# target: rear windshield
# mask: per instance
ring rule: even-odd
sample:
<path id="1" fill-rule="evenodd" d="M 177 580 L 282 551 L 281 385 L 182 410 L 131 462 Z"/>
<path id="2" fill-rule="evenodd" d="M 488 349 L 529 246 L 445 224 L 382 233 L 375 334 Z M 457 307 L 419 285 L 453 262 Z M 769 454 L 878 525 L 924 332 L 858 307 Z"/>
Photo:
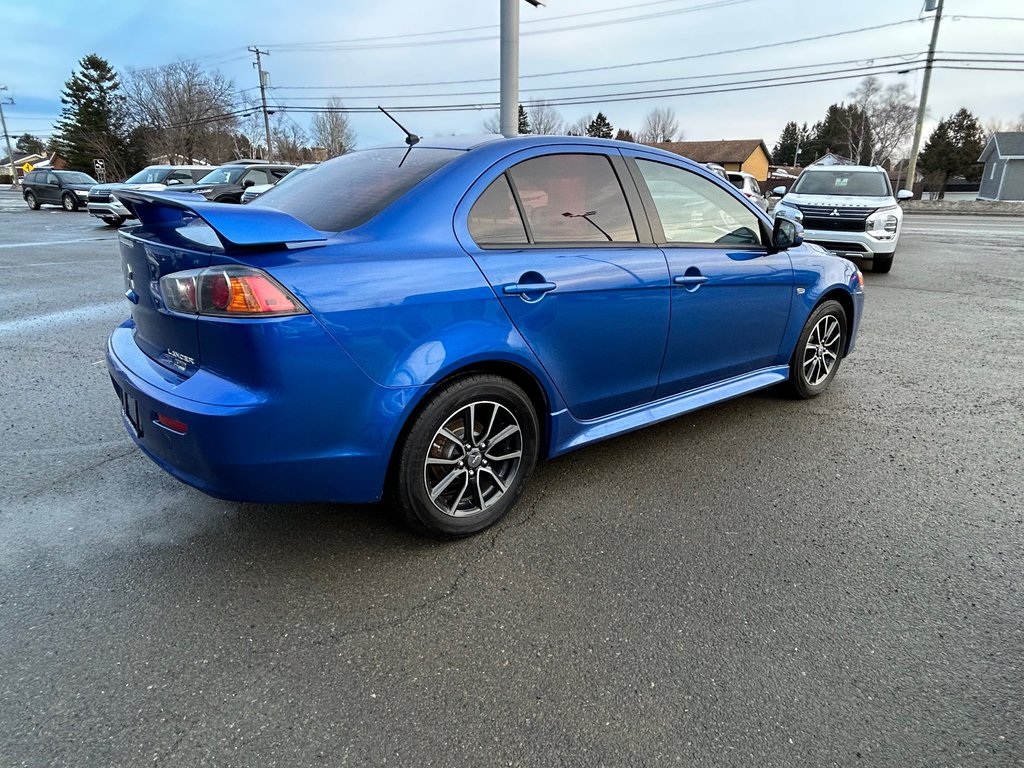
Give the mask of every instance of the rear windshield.
<path id="1" fill-rule="evenodd" d="M 408 152 L 403 148 L 365 150 L 347 154 L 311 169 L 293 182 L 273 187 L 248 205 L 278 209 L 291 215 L 319 231 L 340 232 L 363 224 L 437 169 L 464 153 L 458 150 L 414 147 Z"/>
<path id="2" fill-rule="evenodd" d="M 883 197 L 891 194 L 886 176 L 877 172 L 845 172 L 840 170 L 805 172 L 798 178 L 791 191 L 798 194 L 862 196 Z"/>

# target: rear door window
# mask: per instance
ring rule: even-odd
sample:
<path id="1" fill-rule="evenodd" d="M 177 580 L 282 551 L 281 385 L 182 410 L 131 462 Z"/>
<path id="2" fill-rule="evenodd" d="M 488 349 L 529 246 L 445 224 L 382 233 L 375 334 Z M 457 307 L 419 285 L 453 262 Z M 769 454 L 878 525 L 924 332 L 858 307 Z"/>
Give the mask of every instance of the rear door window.
<path id="1" fill-rule="evenodd" d="M 538 157 L 522 162 L 510 169 L 509 174 L 520 199 L 534 243 L 605 242 L 637 242 L 638 238 L 622 188 L 609 159 L 601 154 L 557 154 Z"/>
<path id="2" fill-rule="evenodd" d="M 517 243 L 524 244 L 528 242 L 526 231 L 507 178 L 504 174 L 490 184 L 474 205 L 469 214 L 468 227 L 471 235 L 477 244 L 484 245 L 513 244 Z"/>

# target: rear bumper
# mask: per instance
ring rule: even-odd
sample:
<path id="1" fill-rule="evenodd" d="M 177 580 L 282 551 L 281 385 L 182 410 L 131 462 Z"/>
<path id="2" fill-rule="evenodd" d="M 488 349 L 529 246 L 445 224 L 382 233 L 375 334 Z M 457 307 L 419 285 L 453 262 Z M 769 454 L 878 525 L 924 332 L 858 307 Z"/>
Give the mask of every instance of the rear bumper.
<path id="1" fill-rule="evenodd" d="M 185 379 L 146 356 L 133 341 L 133 323 L 129 320 L 114 330 L 108 341 L 105 357 L 114 388 L 123 405 L 126 395 L 138 414 L 139 432 L 122 412 L 127 433 L 154 462 L 176 478 L 212 496 L 235 501 L 368 503 L 381 499 L 391 449 L 397 430 L 395 415 L 396 391 L 378 387 L 353 364 L 341 348 L 312 350 L 314 373 L 299 363 L 285 381 L 270 381 L 265 389 L 244 386 L 204 369 Z M 188 426 L 184 434 L 158 422 L 160 415 Z M 292 362 L 285 353 L 279 361 L 283 370 Z M 399 406 L 409 402 L 398 393 Z"/>

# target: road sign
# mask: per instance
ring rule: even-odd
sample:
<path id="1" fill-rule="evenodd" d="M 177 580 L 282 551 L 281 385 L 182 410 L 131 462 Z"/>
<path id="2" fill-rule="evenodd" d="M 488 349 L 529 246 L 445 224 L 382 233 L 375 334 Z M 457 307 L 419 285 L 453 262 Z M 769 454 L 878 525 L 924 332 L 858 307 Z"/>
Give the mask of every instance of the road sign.
<path id="1" fill-rule="evenodd" d="M 31 172 L 34 168 L 34 167 L 31 163 L 27 162 L 22 166 L 22 170 L 26 173 Z"/>

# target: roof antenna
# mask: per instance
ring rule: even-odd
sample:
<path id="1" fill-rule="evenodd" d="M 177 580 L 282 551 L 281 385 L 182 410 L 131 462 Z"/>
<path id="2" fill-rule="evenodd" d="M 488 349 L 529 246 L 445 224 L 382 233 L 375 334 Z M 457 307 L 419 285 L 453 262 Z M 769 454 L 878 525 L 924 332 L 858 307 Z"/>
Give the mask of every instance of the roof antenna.
<path id="1" fill-rule="evenodd" d="M 383 113 L 403 131 L 406 135 L 405 143 L 409 146 L 405 154 L 399 164 L 399 168 L 404 163 L 411 151 L 412 147 L 420 141 L 420 137 L 407 129 L 400 123 L 381 106 L 378 105 L 378 109 Z"/>

